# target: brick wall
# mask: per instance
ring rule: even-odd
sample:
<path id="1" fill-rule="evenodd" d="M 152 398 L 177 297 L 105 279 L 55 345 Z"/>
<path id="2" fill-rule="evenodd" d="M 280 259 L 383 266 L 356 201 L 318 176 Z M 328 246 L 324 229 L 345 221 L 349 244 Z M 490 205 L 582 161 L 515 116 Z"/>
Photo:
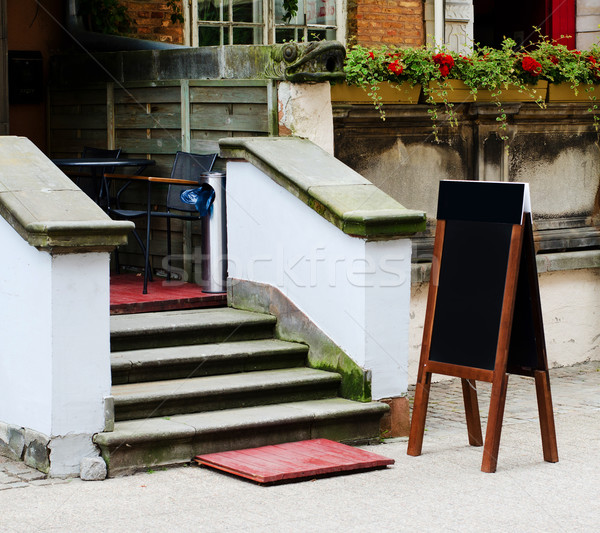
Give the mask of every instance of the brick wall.
<path id="1" fill-rule="evenodd" d="M 392 45 L 418 46 L 425 43 L 423 0 L 348 0 L 348 12 L 347 35 L 348 42 L 354 42 L 367 46 L 376 46 L 384 44 Z"/>
<path id="2" fill-rule="evenodd" d="M 183 44 L 183 24 L 179 23 L 172 23 L 170 18 L 172 13 L 171 8 L 167 6 L 165 0 L 122 0 L 122 2 L 127 8 L 129 14 L 134 21 L 133 28 L 137 37 L 156 41 L 180 44 Z"/>

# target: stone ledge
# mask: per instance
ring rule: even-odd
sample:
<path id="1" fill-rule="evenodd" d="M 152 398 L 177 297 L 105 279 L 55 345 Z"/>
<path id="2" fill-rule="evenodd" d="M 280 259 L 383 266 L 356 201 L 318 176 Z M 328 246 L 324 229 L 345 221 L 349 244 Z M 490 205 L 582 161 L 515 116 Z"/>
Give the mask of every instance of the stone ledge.
<path id="1" fill-rule="evenodd" d="M 82 191 L 49 160 L 31 141 L 23 137 L 7 136 L 0 139 L 0 214 L 29 244 L 45 251 L 60 253 L 110 251 L 116 246 L 127 243 L 127 234 L 135 227 L 130 221 L 113 221 Z"/>
<path id="2" fill-rule="evenodd" d="M 425 229 L 425 212 L 408 210 L 359 174 L 308 140 L 294 137 L 255 137 L 251 138 L 228 138 L 220 140 L 221 157 L 229 159 L 244 159 L 258 168 L 324 218 L 349 235 L 369 238 L 406 236 Z"/>
<path id="3" fill-rule="evenodd" d="M 536 256 L 538 274 L 549 272 L 574 270 L 585 269 L 596 269 L 600 268 L 600 250 L 583 250 L 557 253 L 541 254 Z M 411 265 L 411 283 L 414 285 L 429 282 L 431 267 L 431 263 L 415 263 Z"/>

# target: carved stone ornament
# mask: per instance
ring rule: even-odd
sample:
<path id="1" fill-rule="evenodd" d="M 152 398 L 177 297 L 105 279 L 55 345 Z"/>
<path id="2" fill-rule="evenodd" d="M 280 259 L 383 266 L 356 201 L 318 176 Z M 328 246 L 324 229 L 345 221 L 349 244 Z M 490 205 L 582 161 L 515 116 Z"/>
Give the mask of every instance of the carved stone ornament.
<path id="1" fill-rule="evenodd" d="M 295 82 L 319 82 L 344 79 L 343 64 L 345 56 L 345 47 L 337 41 L 320 41 L 322 42 L 299 43 L 292 42 L 279 45 L 272 45 L 271 62 L 265 69 L 265 75 L 270 78 Z"/>
<path id="2" fill-rule="evenodd" d="M 473 22 L 473 5 L 470 3 L 446 3 L 445 12 L 445 20 L 448 22 Z"/>

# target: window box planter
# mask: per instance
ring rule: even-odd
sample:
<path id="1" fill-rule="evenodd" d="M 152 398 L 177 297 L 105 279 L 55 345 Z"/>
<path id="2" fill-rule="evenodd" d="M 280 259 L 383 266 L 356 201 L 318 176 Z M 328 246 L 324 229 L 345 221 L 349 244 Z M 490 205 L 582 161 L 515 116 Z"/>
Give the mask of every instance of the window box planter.
<path id="1" fill-rule="evenodd" d="M 549 88 L 548 97 L 548 102 L 589 102 L 591 96 L 600 97 L 600 86 L 597 85 L 583 84 L 578 85 L 577 90 L 577 95 L 571 87 L 571 83 L 565 82 L 566 83 L 550 84 Z"/>
<path id="2" fill-rule="evenodd" d="M 495 101 L 490 90 L 479 89 L 476 98 L 471 94 L 470 89 L 465 83 L 459 80 L 451 79 L 447 81 L 448 87 L 446 101 L 451 103 L 488 102 Z M 528 85 L 532 92 L 523 92 L 517 87 L 510 84 L 496 100 L 504 102 L 531 101 L 540 98 L 545 102 L 548 90 L 548 82 L 544 80 L 540 80 L 534 85 Z M 431 95 L 435 103 L 440 103 L 444 102 L 444 98 L 441 92 L 444 88 L 437 82 L 430 82 L 429 86 L 432 90 Z"/>
<path id="3" fill-rule="evenodd" d="M 421 85 L 417 84 L 412 86 L 408 83 L 404 83 L 398 84 L 390 82 L 383 82 L 379 84 L 378 96 L 382 97 L 381 104 L 418 104 L 421 92 Z M 336 84 L 331 86 L 331 97 L 332 103 L 365 104 L 373 104 L 373 99 L 369 95 L 370 89 L 365 90 L 361 87 L 344 84 Z"/>

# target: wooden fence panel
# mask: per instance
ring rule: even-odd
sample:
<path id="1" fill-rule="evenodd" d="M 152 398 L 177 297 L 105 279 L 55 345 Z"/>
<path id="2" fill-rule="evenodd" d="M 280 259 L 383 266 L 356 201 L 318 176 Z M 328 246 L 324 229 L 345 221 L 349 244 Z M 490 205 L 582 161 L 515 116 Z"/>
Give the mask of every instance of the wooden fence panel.
<path id="1" fill-rule="evenodd" d="M 70 88 L 50 88 L 49 111 L 49 144 L 51 157 L 78 157 L 85 146 L 104 148 L 121 148 L 125 157 L 155 159 L 156 165 L 145 170 L 152 176 L 169 176 L 175 153 L 180 150 L 198 153 L 217 153 L 219 139 L 234 136 L 267 136 L 276 132 L 276 100 L 273 82 L 269 80 L 166 80 L 122 84 L 93 84 Z M 199 223 L 192 223 L 191 243 L 184 238 L 186 223 L 173 223 L 174 265 L 180 269 L 183 264 L 181 257 L 183 253 L 192 254 L 199 243 Z M 166 248 L 166 228 L 162 220 L 155 218 L 152 222 L 150 251 L 153 269 L 161 268 Z M 123 196 L 123 207 L 144 210 L 146 205 L 146 189 L 144 184 L 134 183 Z M 133 238 L 120 254 L 121 263 L 138 268 L 143 267 L 143 258 Z M 151 199 L 154 208 L 163 210 L 166 187 L 154 187 Z M 145 218 L 134 221 L 141 232 L 145 232 Z M 200 272 L 187 272 L 192 279 L 198 279 Z M 224 162 L 218 160 L 214 168 L 224 169 Z M 116 182 L 112 187 L 116 191 Z"/>

